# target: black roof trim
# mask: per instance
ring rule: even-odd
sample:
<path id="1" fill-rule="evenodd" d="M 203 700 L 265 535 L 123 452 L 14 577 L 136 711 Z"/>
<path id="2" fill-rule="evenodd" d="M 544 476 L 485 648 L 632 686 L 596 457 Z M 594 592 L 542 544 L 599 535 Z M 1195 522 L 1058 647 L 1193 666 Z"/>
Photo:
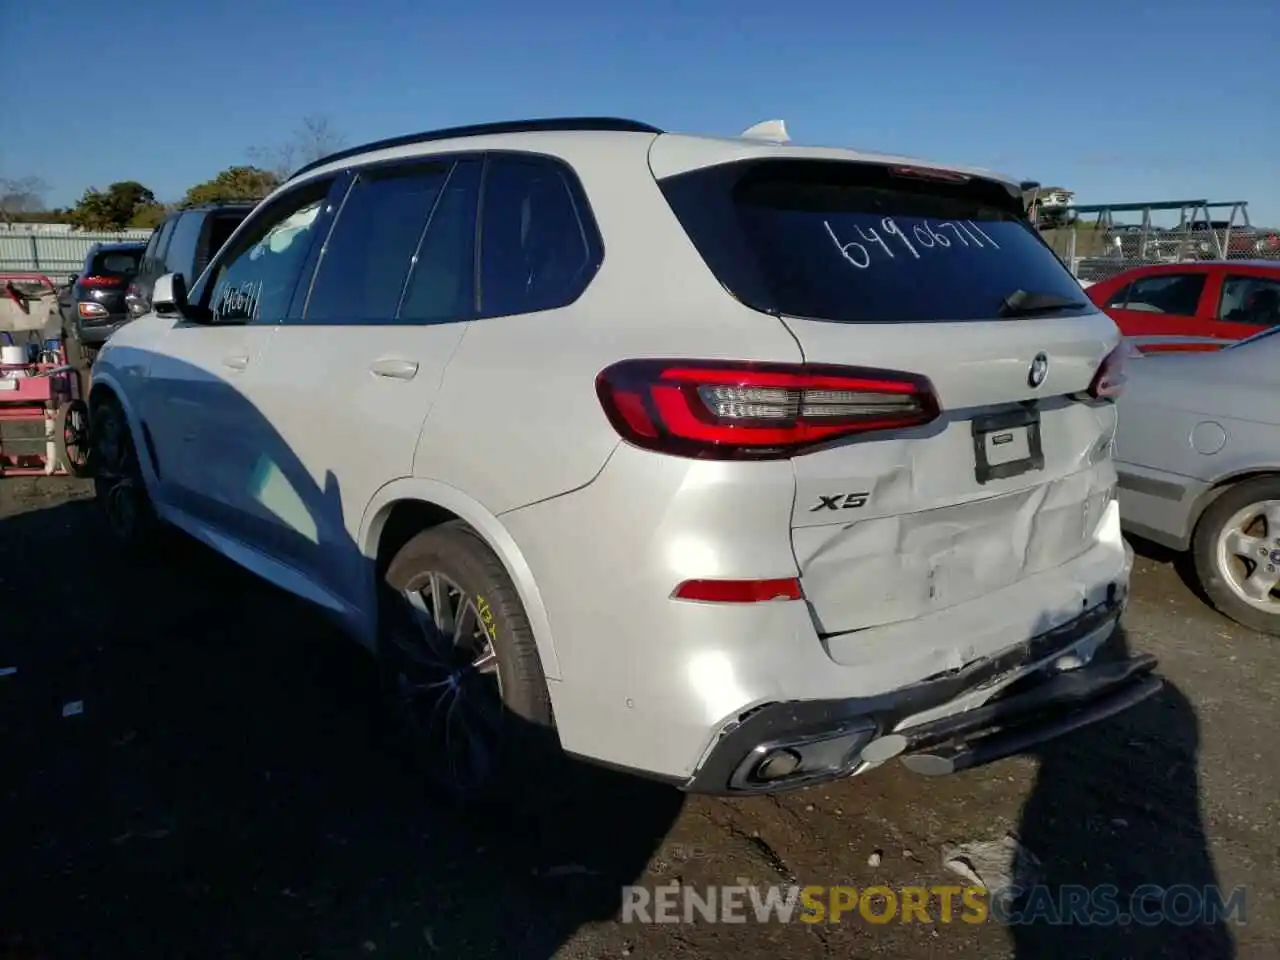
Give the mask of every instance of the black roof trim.
<path id="1" fill-rule="evenodd" d="M 139 249 L 145 249 L 148 243 L 147 239 L 140 239 L 138 240 L 110 241 L 102 241 L 95 243 L 91 250 L 94 252 L 106 252 Z"/>
<path id="2" fill-rule="evenodd" d="M 629 119 L 606 117 L 566 117 L 493 122 L 453 127 L 384 139 L 333 153 L 300 168 L 290 175 L 291 180 L 306 172 L 336 161 L 375 151 L 433 141 L 512 133 L 569 131 L 606 131 L 660 134 L 665 131 L 651 125 Z"/>
<path id="3" fill-rule="evenodd" d="M 236 210 L 246 208 L 251 210 L 269 194 L 265 193 L 256 198 L 245 198 L 211 201 L 174 209 L 170 215 L 180 215 L 185 212 L 198 211 Z"/>

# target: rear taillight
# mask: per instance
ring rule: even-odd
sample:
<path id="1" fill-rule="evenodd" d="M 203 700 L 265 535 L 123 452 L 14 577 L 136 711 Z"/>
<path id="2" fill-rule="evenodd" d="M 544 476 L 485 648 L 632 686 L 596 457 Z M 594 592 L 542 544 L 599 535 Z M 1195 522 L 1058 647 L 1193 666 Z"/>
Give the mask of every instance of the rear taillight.
<path id="1" fill-rule="evenodd" d="M 940 411 L 932 386 L 926 378 L 899 372 L 835 366 L 684 360 L 629 360 L 612 365 L 597 375 L 597 394 L 608 418 L 622 437 L 634 445 L 675 455 L 717 460 L 782 458 L 809 447 L 849 435 L 919 426 L 935 419 Z"/>
<path id="2" fill-rule="evenodd" d="M 79 282 L 82 286 L 96 288 L 107 288 L 123 286 L 125 282 L 123 278 L 110 276 L 96 275 L 91 275 L 80 278 Z"/>
<path id="3" fill-rule="evenodd" d="M 1125 340 L 1105 357 L 1098 369 L 1087 391 L 1089 397 L 1096 399 L 1116 399 L 1121 395 L 1126 377 L 1124 371 L 1127 360 L 1142 354 L 1129 341 Z"/>

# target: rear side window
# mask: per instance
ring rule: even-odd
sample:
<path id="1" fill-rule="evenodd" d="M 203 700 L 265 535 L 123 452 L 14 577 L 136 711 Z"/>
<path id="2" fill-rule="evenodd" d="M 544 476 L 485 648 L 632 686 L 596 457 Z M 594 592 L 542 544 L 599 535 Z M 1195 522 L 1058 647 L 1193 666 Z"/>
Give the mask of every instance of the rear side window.
<path id="1" fill-rule="evenodd" d="M 849 162 L 780 160 L 722 165 L 668 178 L 659 184 L 677 216 L 707 264 L 729 291 L 749 306 L 767 311 L 831 321 L 880 323 L 967 321 L 995 318 L 1007 296 L 1019 290 L 1080 303 L 1077 314 L 1094 310 L 1077 282 L 1025 219 L 1020 200 L 996 184 L 978 180 L 959 182 L 900 175 L 883 166 Z"/>
<path id="2" fill-rule="evenodd" d="M 204 219 L 204 213 L 192 211 L 183 214 L 178 220 L 173 230 L 165 256 L 165 264 L 168 272 L 182 273 L 188 284 L 193 284 L 198 277 L 195 273 L 197 248 Z"/>
<path id="3" fill-rule="evenodd" d="M 592 234 L 579 214 L 579 204 L 562 167 L 554 162 L 533 158 L 494 157 L 489 161 L 484 177 L 480 255 L 481 315 L 494 316 L 525 313 L 562 307 L 575 300 L 587 286 L 599 261 Z"/>
<path id="4" fill-rule="evenodd" d="M 1110 308 L 1124 308 L 1126 301 L 1132 288 L 1132 284 L 1126 284 L 1113 294 L 1106 302 L 1106 306 Z"/>
<path id="5" fill-rule="evenodd" d="M 1135 311 L 1190 316 L 1195 315 L 1206 283 L 1206 273 L 1177 273 L 1173 274 L 1162 274 L 1140 278 L 1132 283 L 1124 309 Z"/>
<path id="6" fill-rule="evenodd" d="M 398 318 L 406 322 L 429 323 L 445 322 L 473 317 L 475 305 L 475 238 L 481 164 L 478 160 L 464 160 L 456 163 L 437 202 L 408 280 Z"/>
<path id="7" fill-rule="evenodd" d="M 146 256 L 145 268 L 150 271 L 161 273 L 165 272 L 164 259 L 169 241 L 172 236 L 176 224 L 180 216 L 168 218 L 153 236 L 152 240 L 148 245 Z"/>
<path id="8" fill-rule="evenodd" d="M 325 247 L 306 308 L 306 320 L 349 322 L 394 320 L 411 264 L 425 228 L 448 175 L 449 167 L 445 162 L 368 171 L 360 173 L 344 201 Z"/>

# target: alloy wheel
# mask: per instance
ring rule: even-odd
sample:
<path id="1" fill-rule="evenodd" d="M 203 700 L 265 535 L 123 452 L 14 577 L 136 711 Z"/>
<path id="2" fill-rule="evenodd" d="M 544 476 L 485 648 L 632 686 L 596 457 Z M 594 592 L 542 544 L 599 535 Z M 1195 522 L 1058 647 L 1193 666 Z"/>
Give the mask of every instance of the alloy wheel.
<path id="1" fill-rule="evenodd" d="M 496 770 L 503 739 L 504 711 L 497 655 L 482 610 L 488 609 L 485 599 L 470 594 L 449 577 L 437 571 L 427 571 L 414 578 L 401 594 L 405 615 L 388 638 L 394 647 L 393 693 L 398 710 L 418 745 L 429 753 L 431 773 L 457 794 L 467 794 L 484 787 Z"/>
<path id="2" fill-rule="evenodd" d="M 1221 528 L 1216 541 L 1215 559 L 1219 571 L 1230 590 L 1242 601 L 1255 608 L 1271 614 L 1280 614 L 1280 601 L 1275 590 L 1280 583 L 1280 500 L 1265 500 L 1247 506 L 1235 512 Z"/>

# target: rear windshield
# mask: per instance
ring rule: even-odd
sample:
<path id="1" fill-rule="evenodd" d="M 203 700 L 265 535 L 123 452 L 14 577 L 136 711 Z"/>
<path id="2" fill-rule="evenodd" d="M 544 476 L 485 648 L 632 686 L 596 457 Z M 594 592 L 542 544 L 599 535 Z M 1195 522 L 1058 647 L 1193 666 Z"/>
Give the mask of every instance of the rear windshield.
<path id="1" fill-rule="evenodd" d="M 662 180 L 662 190 L 701 254 L 728 290 L 749 306 L 781 314 L 844 322 L 944 322 L 994 318 L 1007 296 L 1019 290 L 1080 303 L 1077 313 L 1093 311 L 1079 284 L 1026 220 L 1018 200 L 997 184 L 982 181 L 950 182 L 903 176 L 877 165 L 826 161 L 772 161 L 711 168 Z"/>
<path id="2" fill-rule="evenodd" d="M 93 257 L 89 272 L 93 275 L 109 275 L 131 277 L 137 273 L 143 250 L 140 248 L 136 250 L 116 250 L 99 252 Z"/>

